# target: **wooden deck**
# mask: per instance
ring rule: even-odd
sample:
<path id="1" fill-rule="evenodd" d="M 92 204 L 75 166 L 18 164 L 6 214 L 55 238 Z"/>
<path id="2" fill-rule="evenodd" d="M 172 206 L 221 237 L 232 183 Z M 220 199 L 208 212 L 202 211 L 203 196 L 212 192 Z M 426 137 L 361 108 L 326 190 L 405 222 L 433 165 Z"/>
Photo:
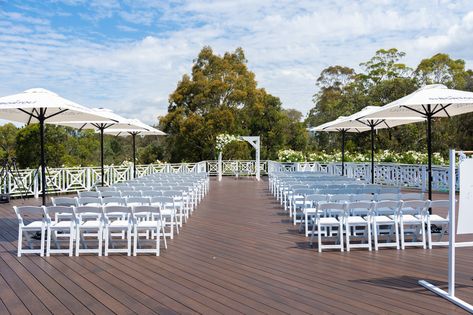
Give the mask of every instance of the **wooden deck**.
<path id="1" fill-rule="evenodd" d="M 389 249 L 372 252 L 357 250 L 350 252 L 319 252 L 307 246 L 307 240 L 290 224 L 278 205 L 268 193 L 265 182 L 228 179 L 220 183 L 212 181 L 211 191 L 179 236 L 169 243 L 169 248 L 159 257 L 148 256 L 130 257 L 119 255 L 104 257 L 91 256 L 71 257 L 56 255 L 50 258 L 28 255 L 16 258 L 17 222 L 9 203 L 0 207 L 0 314 L 87 313 L 108 314 L 154 313 L 167 314 L 175 313 L 230 314 L 238 313 L 295 314 L 345 313 L 366 314 L 396 313 L 451 314 L 465 312 L 417 285 L 417 279 L 426 279 L 446 288 L 447 252 L 445 248 L 427 250 L 410 248 L 403 251 Z M 466 249 L 457 249 L 457 296 L 471 302 L 473 298 L 473 251 Z M 30 199 L 26 203 L 37 204 L 40 200 Z"/>

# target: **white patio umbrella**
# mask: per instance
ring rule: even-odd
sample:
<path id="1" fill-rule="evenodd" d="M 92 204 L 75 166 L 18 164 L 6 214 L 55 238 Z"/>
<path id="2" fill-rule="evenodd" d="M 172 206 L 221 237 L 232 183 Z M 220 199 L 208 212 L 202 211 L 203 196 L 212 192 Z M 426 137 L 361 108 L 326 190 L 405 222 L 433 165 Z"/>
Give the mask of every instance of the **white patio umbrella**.
<path id="1" fill-rule="evenodd" d="M 86 129 L 90 129 L 94 130 L 100 134 L 100 146 L 101 180 L 101 186 L 103 187 L 105 182 L 104 181 L 104 130 L 113 126 L 115 128 L 119 129 L 134 128 L 137 130 L 147 130 L 144 126 L 134 125 L 132 120 L 123 117 L 119 115 L 112 112 L 111 110 L 102 108 L 94 108 L 92 110 L 97 112 L 104 117 L 106 117 L 110 120 L 98 121 L 91 121 L 69 122 L 60 122 L 59 124 L 79 129 L 79 130 Z"/>
<path id="2" fill-rule="evenodd" d="M 136 119 L 129 120 L 132 125 L 128 128 L 116 128 L 112 127 L 104 130 L 104 133 L 107 134 L 119 136 L 127 136 L 131 135 L 132 139 L 133 171 L 133 177 L 136 178 L 136 136 L 139 135 L 145 136 L 150 135 L 155 135 L 162 136 L 167 134 L 163 132 L 140 121 Z"/>
<path id="3" fill-rule="evenodd" d="M 432 199 L 432 145 L 431 141 L 432 125 L 432 118 L 437 117 L 448 117 L 473 112 L 473 92 L 462 91 L 453 89 L 449 89 L 445 86 L 440 84 L 427 85 L 408 95 L 379 108 L 380 110 L 364 115 L 363 119 L 378 119 L 382 116 L 389 120 L 389 117 L 419 117 L 427 120 L 427 138 L 428 160 L 428 181 L 429 199 Z"/>
<path id="4" fill-rule="evenodd" d="M 364 118 L 368 115 L 375 113 L 380 110 L 381 107 L 373 106 L 367 106 L 360 111 L 349 116 L 331 122 L 330 128 L 333 130 L 344 130 L 348 129 L 360 132 L 371 130 L 371 182 L 374 183 L 374 142 L 375 130 L 391 128 L 403 124 L 423 121 L 426 119 L 419 117 L 393 117 L 387 118 L 383 117 L 375 118 Z"/>
<path id="5" fill-rule="evenodd" d="M 341 116 L 333 121 L 328 122 L 323 124 L 316 127 L 309 128 L 310 131 L 319 132 L 325 131 L 326 132 L 341 132 L 342 138 L 341 152 L 342 154 L 342 176 L 344 175 L 345 163 L 345 140 L 347 132 L 355 132 L 359 133 L 360 132 L 369 130 L 370 128 L 365 126 L 363 127 L 361 126 L 357 128 L 341 128 L 337 127 L 337 123 L 347 118 L 347 116 Z"/>
<path id="6" fill-rule="evenodd" d="M 28 124 L 34 122 L 40 123 L 40 158 L 41 170 L 42 202 L 44 206 L 46 199 L 46 167 L 44 149 L 44 145 L 45 123 L 53 124 L 57 124 L 62 121 L 66 121 L 70 122 L 77 121 L 109 121 L 114 122 L 114 120 L 104 117 L 98 113 L 88 108 L 66 99 L 50 91 L 40 88 L 36 88 L 27 90 L 21 93 L 3 97 L 0 98 L 0 118 L 3 119 Z"/>

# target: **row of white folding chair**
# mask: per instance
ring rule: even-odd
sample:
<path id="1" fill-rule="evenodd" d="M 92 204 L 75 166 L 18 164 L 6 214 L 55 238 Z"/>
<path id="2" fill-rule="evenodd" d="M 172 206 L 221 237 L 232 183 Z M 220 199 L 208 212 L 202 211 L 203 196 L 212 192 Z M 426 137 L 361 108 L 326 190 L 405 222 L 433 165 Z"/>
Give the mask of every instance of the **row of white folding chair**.
<path id="1" fill-rule="evenodd" d="M 134 237 L 133 255 L 142 252 L 152 252 L 159 256 L 160 250 L 160 239 L 163 235 L 164 247 L 168 248 L 165 237 L 165 226 L 162 219 L 162 208 L 155 206 L 136 206 L 132 207 L 120 206 L 92 207 L 88 206 L 76 207 L 59 206 L 43 207 L 24 206 L 20 207 L 13 206 L 19 222 L 18 253 L 19 258 L 23 253 L 38 253 L 43 257 L 45 250 L 45 237 L 46 239 L 46 255 L 50 257 L 50 253 L 66 253 L 72 256 L 74 251 L 74 241 L 76 257 L 81 253 L 95 253 L 102 256 L 102 243 L 105 238 L 105 256 L 110 252 L 125 252 L 131 256 L 131 247 L 132 233 Z M 156 239 L 156 249 L 143 249 L 138 245 L 143 241 L 139 239 L 140 231 L 151 232 Z M 113 231 L 125 232 L 127 236 L 127 245 L 125 249 L 110 248 Z M 95 235 L 98 243 L 97 248 L 89 249 L 83 232 L 95 232 L 89 235 Z M 41 232 L 40 248 L 35 250 L 29 233 Z M 62 249 L 57 238 L 59 232 L 61 236 L 68 235 L 70 246 L 66 249 Z M 53 220 L 50 215 L 58 213 L 69 213 L 69 219 L 60 221 Z M 26 223 L 23 218 L 25 213 L 38 217 L 42 216 L 41 220 Z M 25 235 L 30 249 L 23 249 L 23 235 Z M 117 213 L 121 213 L 124 219 L 114 219 Z M 57 249 L 51 249 L 51 241 L 55 242 Z M 145 215 L 150 218 L 147 220 L 138 220 Z M 90 212 L 96 214 L 92 220 L 89 216 Z"/>
<path id="2" fill-rule="evenodd" d="M 373 235 L 375 250 L 381 247 L 394 247 L 403 249 L 407 246 L 421 246 L 426 249 L 427 243 L 430 249 L 434 245 L 445 245 L 445 242 L 441 242 L 441 238 L 448 229 L 448 219 L 437 215 L 430 217 L 428 209 L 448 206 L 448 200 L 437 201 L 410 200 L 412 201 L 392 201 L 339 203 L 327 202 L 317 202 L 310 242 L 311 246 L 316 233 L 320 252 L 324 248 L 338 248 L 343 251 L 343 233 L 345 233 L 347 251 L 354 247 L 358 247 L 371 249 L 371 235 Z M 337 228 L 335 232 L 338 238 L 338 244 L 326 246 L 322 244 L 322 235 L 330 231 L 330 236 L 334 234 L 333 227 Z M 357 236 L 357 227 L 363 227 L 363 233 L 366 243 L 350 244 L 350 237 Z M 431 230 L 432 224 L 443 225 L 438 241 L 432 241 L 432 234 Z M 406 242 L 406 233 L 412 236 L 412 242 Z M 385 237 L 387 242 L 380 242 L 379 237 Z M 392 240 L 394 234 L 395 240 Z"/>
<path id="3" fill-rule="evenodd" d="M 369 193 L 363 194 L 319 194 L 318 192 L 314 193 L 309 189 L 301 189 L 294 192 L 292 200 L 292 205 L 290 209 L 290 216 L 292 217 L 293 223 L 295 226 L 298 222 L 307 224 L 307 215 L 304 210 L 307 196 L 314 195 L 320 195 L 315 198 L 319 198 L 327 202 L 350 202 L 363 201 L 402 200 L 406 201 L 409 200 L 424 200 L 424 193 L 392 193 L 370 194 Z"/>
<path id="4" fill-rule="evenodd" d="M 75 198 L 67 197 L 60 197 L 52 198 L 52 204 L 55 206 L 90 206 L 94 207 L 111 206 L 140 206 L 142 205 L 159 206 L 166 203 L 166 213 L 162 213 L 166 216 L 166 225 L 170 227 L 170 231 L 167 235 L 172 239 L 174 238 L 174 229 L 178 235 L 179 233 L 179 228 L 182 227 L 184 221 L 187 213 L 184 205 L 180 199 L 169 196 L 157 196 L 153 197 L 127 197 L 129 198 L 113 197 L 100 198 L 88 197 Z M 56 213 L 55 219 L 58 220 L 67 219 L 69 215 L 67 214 Z M 96 217 L 91 212 L 90 217 Z"/>

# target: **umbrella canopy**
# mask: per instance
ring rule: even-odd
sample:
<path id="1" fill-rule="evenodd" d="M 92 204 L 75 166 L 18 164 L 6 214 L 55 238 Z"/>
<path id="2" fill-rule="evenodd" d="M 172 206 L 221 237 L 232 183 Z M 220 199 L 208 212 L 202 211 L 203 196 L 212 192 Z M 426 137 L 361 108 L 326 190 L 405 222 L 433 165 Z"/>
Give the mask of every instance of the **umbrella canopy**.
<path id="1" fill-rule="evenodd" d="M 38 122 L 40 126 L 40 155 L 41 173 L 42 195 L 42 203 L 45 204 L 46 198 L 46 168 L 44 150 L 44 127 L 45 123 L 58 124 L 65 121 L 109 121 L 113 122 L 114 120 L 103 116 L 99 113 L 88 108 L 66 99 L 50 91 L 40 88 L 36 88 L 27 90 L 21 93 L 3 97 L 0 98 L 0 118 L 27 124 L 34 122 Z"/>
<path id="2" fill-rule="evenodd" d="M 419 117 L 427 120 L 427 137 L 428 159 L 428 181 L 429 199 L 432 199 L 432 146 L 431 142 L 432 126 L 432 118 L 437 117 L 448 117 L 473 112 L 473 92 L 463 91 L 453 89 L 449 89 L 445 86 L 440 84 L 427 85 L 408 95 L 381 107 L 376 112 L 368 113 L 362 119 L 378 119 L 381 117 Z"/>
<path id="3" fill-rule="evenodd" d="M 422 121 L 426 119 L 419 117 L 386 117 L 380 116 L 377 118 L 366 118 L 379 111 L 382 107 L 372 106 L 367 106 L 360 111 L 349 116 L 343 117 L 315 128 L 315 130 L 321 129 L 325 131 L 356 132 L 371 131 L 371 182 L 374 183 L 374 140 L 375 130 L 391 128 L 400 125 Z"/>
<path id="4" fill-rule="evenodd" d="M 144 136 L 149 135 L 155 135 L 162 136 L 167 134 L 163 132 L 140 121 L 136 119 L 130 120 L 131 124 L 128 128 L 117 128 L 113 127 L 105 129 L 104 132 L 107 134 L 118 136 L 127 136 L 132 135 L 133 161 L 133 177 L 136 178 L 136 135 L 140 135 Z"/>
<path id="5" fill-rule="evenodd" d="M 342 137 L 342 144 L 341 148 L 342 158 L 342 176 L 344 175 L 345 165 L 345 140 L 347 132 L 355 132 L 357 133 L 365 131 L 370 130 L 370 128 L 366 126 L 362 126 L 355 128 L 343 128 L 337 127 L 337 124 L 346 119 L 348 116 L 341 116 L 333 121 L 328 122 L 323 124 L 316 127 L 309 128 L 310 131 L 320 132 L 324 131 L 329 132 L 340 132 Z"/>
<path id="6" fill-rule="evenodd" d="M 133 128 L 137 130 L 147 130 L 145 126 L 142 126 L 137 124 L 133 124 L 133 121 L 125 118 L 119 115 L 112 112 L 111 110 L 102 108 L 94 108 L 93 111 L 95 111 L 104 117 L 108 118 L 108 120 L 98 121 L 87 121 L 67 122 L 63 122 L 57 123 L 62 125 L 80 129 L 92 129 L 100 133 L 100 145 L 101 149 L 100 153 L 101 167 L 101 186 L 104 186 L 105 182 L 104 169 L 104 130 L 113 126 L 115 128 Z"/>

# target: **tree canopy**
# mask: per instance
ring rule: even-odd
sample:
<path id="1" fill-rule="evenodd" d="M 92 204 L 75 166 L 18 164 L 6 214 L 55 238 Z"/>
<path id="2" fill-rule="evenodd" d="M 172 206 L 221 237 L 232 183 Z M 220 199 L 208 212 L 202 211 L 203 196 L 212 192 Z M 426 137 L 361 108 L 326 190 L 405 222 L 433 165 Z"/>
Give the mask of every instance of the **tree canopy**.
<path id="1" fill-rule="evenodd" d="M 453 59 L 447 54 L 437 54 L 429 58 L 423 59 L 414 70 L 401 62 L 406 53 L 392 49 L 379 49 L 370 60 L 360 63 L 361 72 L 357 73 L 353 69 L 340 65 L 328 67 L 322 71 L 316 83 L 319 90 L 313 97 L 314 105 L 306 119 L 306 123 L 311 126 L 316 126 L 334 119 L 340 116 L 353 114 L 366 106 L 381 106 L 404 96 L 414 91 L 423 85 L 437 83 L 444 84 L 451 88 L 473 91 L 473 71 L 465 69 L 465 62 L 460 59 Z M 467 114 L 446 119 L 436 119 L 433 137 L 434 150 L 446 154 L 449 147 L 473 147 L 473 140 L 471 127 L 473 122 L 473 114 Z M 399 127 L 389 130 L 381 130 L 376 133 L 378 148 L 389 149 L 400 152 L 407 150 L 425 150 L 425 124 L 419 123 Z M 329 151 L 338 150 L 340 146 L 340 138 L 338 134 L 317 133 L 310 143 L 310 150 L 317 151 L 324 150 Z M 348 136 L 347 148 L 351 151 L 369 151 L 369 133 Z"/>
<path id="2" fill-rule="evenodd" d="M 304 150 L 307 143 L 307 135 L 304 124 L 300 120 L 302 114 L 295 114 L 295 110 L 289 111 L 283 110 L 280 99 L 270 94 L 264 88 L 258 88 L 254 73 L 249 70 L 243 49 L 238 48 L 233 52 L 227 52 L 222 56 L 215 54 L 210 47 L 204 47 L 200 52 L 192 67 L 191 75 L 185 74 L 178 83 L 176 88 L 169 98 L 168 114 L 160 118 L 160 126 L 168 135 L 166 139 L 166 147 L 167 159 L 173 162 L 207 160 L 216 158 L 215 141 L 217 135 L 223 133 L 242 135 L 260 136 L 262 139 L 261 158 L 276 158 L 278 150 L 287 147 Z M 248 148 L 244 148 L 247 144 L 232 144 L 224 153 L 226 158 L 243 158 L 250 159 L 252 150 Z"/>

